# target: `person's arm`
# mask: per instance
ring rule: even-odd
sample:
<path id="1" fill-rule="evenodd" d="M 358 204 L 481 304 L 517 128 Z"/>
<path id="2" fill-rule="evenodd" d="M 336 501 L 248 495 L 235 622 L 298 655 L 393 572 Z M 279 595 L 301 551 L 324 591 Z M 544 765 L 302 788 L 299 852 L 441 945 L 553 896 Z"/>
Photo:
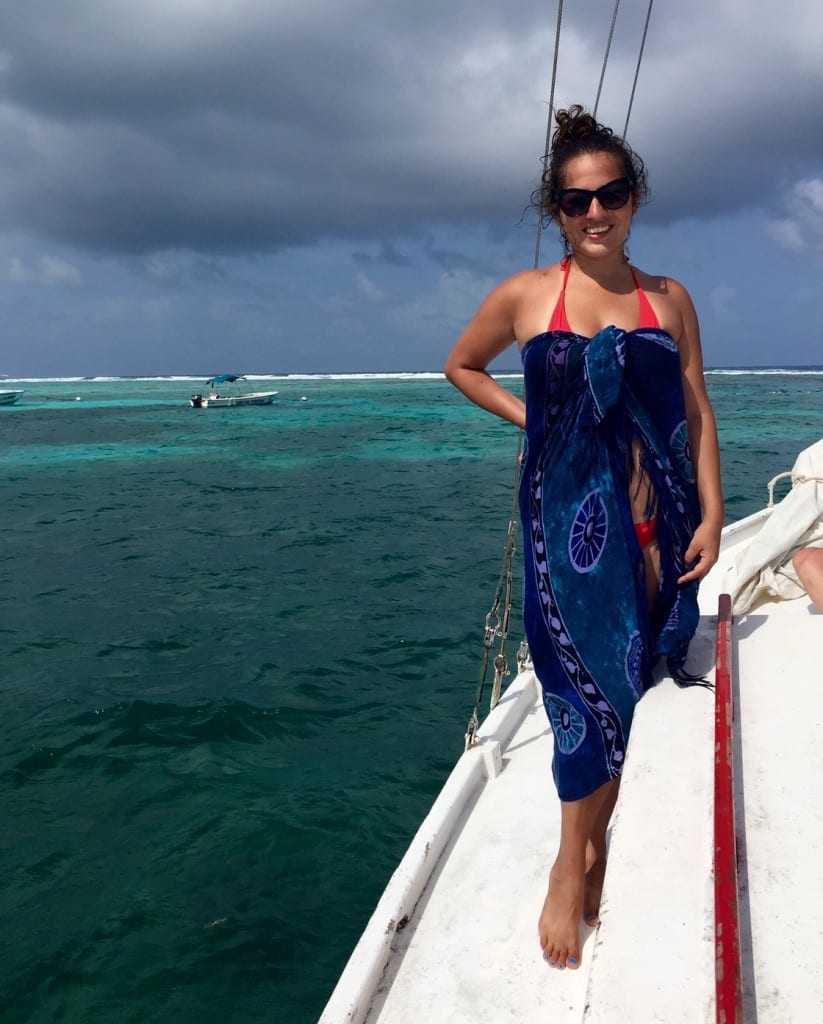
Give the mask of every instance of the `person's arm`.
<path id="1" fill-rule="evenodd" d="M 719 554 L 720 535 L 724 520 L 724 507 L 721 482 L 719 446 L 715 418 L 705 385 L 699 327 L 693 304 L 686 290 L 676 282 L 670 281 L 670 293 L 681 314 L 682 330 L 676 340 L 680 352 L 681 368 L 689 438 L 699 497 L 702 510 L 702 519 L 685 553 L 685 564 L 697 563 L 679 579 L 680 583 L 704 577 L 716 562 Z"/>
<path id="2" fill-rule="evenodd" d="M 521 428 L 525 428 L 525 405 L 521 400 L 494 380 L 485 368 L 515 341 L 514 323 L 517 306 L 522 290 L 521 274 L 496 287 L 484 301 L 473 319 L 460 336 L 447 360 L 444 371 L 447 379 L 475 404 Z"/>

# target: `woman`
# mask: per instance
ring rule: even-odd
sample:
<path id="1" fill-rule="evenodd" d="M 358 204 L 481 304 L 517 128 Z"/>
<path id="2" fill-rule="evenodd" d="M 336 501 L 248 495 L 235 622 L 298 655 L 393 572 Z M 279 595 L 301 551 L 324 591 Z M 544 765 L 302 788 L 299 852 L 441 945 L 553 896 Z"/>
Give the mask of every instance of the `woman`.
<path id="1" fill-rule="evenodd" d="M 704 383 L 698 323 L 688 292 L 676 281 L 643 273 L 630 265 L 624 249 L 634 214 L 648 194 L 644 164 L 628 145 L 577 105 L 557 113 L 550 160 L 533 200 L 542 218 L 559 223 L 567 258 L 547 268 L 517 274 L 491 291 L 453 349 L 445 369 L 447 378 L 476 404 L 527 431 L 519 498 L 525 536 L 523 621 L 554 737 L 553 773 L 561 803 L 561 839 L 537 929 L 544 958 L 552 968 L 580 966 L 580 920 L 596 926 L 605 871 L 606 831 L 615 803 L 635 703 L 652 682 L 652 665 L 664 654 L 678 682 L 695 681 L 683 668 L 687 647 L 698 620 L 696 585 L 717 560 L 723 513 L 716 425 Z M 525 403 L 495 382 L 485 367 L 515 341 L 524 365 Z"/>

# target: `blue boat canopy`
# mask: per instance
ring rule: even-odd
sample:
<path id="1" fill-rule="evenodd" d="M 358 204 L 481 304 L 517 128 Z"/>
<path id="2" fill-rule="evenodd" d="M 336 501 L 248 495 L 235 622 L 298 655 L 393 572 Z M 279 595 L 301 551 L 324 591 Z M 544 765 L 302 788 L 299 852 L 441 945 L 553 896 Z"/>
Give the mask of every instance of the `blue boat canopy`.
<path id="1" fill-rule="evenodd" d="M 245 379 L 242 375 L 233 375 L 228 374 L 224 375 L 218 375 L 206 382 L 209 385 L 213 385 Z"/>

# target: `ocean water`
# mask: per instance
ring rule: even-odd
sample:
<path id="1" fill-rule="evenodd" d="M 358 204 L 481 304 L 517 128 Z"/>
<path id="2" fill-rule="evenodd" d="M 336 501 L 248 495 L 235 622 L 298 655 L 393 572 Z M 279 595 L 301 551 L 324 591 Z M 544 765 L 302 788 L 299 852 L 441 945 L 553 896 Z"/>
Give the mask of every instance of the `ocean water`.
<path id="1" fill-rule="evenodd" d="M 1 410 L 0 683 L 0 878 L 0 1019 L 5 1022 L 279 1022 L 315 1022 L 389 876 L 461 750 L 479 674 L 484 619 L 495 591 L 516 478 L 516 431 L 473 408 L 437 375 L 280 378 L 274 407 L 192 411 L 186 399 L 202 383 L 183 379 L 30 381 L 19 405 Z M 729 520 L 738 519 L 764 505 L 768 479 L 791 466 L 798 451 L 823 435 L 822 367 L 804 371 L 711 371 L 706 377 L 718 419 Z M 516 617 L 509 657 L 513 663 L 520 632 Z"/>

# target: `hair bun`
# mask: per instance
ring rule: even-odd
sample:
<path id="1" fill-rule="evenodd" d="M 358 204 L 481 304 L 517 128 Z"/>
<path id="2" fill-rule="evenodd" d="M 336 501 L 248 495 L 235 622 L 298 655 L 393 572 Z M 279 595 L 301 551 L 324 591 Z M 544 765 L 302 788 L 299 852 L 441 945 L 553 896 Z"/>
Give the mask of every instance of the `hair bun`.
<path id="1" fill-rule="evenodd" d="M 551 147 L 553 152 L 572 143 L 582 142 L 592 136 L 613 136 L 612 130 L 601 124 L 579 104 L 574 104 L 567 109 L 557 110 L 555 116 L 557 127 L 553 135 Z"/>

